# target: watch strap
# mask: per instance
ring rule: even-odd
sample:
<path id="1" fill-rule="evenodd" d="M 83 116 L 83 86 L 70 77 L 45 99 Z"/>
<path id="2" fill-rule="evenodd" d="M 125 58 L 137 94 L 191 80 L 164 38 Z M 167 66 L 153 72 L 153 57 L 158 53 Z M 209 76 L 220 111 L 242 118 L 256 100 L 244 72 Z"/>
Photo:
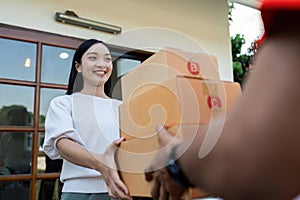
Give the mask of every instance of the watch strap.
<path id="1" fill-rule="evenodd" d="M 179 184 L 183 187 L 186 188 L 193 187 L 195 186 L 191 183 L 190 182 L 181 169 L 177 159 L 176 156 L 176 152 L 177 146 L 176 146 L 172 148 L 170 154 L 169 153 L 169 158 L 167 167 L 166 167 L 171 177 Z"/>

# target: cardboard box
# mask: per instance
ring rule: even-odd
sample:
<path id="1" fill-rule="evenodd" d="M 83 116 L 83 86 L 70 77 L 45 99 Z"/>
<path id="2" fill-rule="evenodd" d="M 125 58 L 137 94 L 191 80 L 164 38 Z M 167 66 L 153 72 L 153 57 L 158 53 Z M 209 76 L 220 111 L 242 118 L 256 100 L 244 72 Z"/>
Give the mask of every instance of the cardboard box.
<path id="1" fill-rule="evenodd" d="M 226 112 L 230 110 L 232 105 L 241 94 L 241 89 L 239 84 L 235 83 L 209 80 L 205 80 L 183 77 L 175 77 L 167 81 L 149 88 L 146 90 L 142 88 L 143 91 L 131 98 L 128 102 L 124 102 L 119 108 L 120 112 L 120 118 L 121 136 L 123 136 L 127 139 L 134 138 L 148 137 L 149 135 L 156 134 L 156 124 L 163 124 L 168 127 L 169 127 L 181 124 L 208 124 L 213 117 L 220 116 L 225 116 Z"/>
<path id="2" fill-rule="evenodd" d="M 154 85 L 159 84 L 177 76 L 181 76 L 197 78 L 205 79 L 210 80 L 220 80 L 218 68 L 217 60 L 215 56 L 202 53 L 194 53 L 183 51 L 178 49 L 170 48 L 166 48 L 159 51 L 146 60 L 132 71 L 127 74 L 121 78 L 122 92 L 122 97 L 123 101 L 127 101 L 134 96 L 138 94 L 142 91 L 141 89 L 147 90 L 147 87 L 150 87 Z"/>
<path id="3" fill-rule="evenodd" d="M 120 134 L 126 138 L 126 141 L 122 143 L 117 153 L 116 159 L 122 179 L 128 187 L 131 196 L 150 197 L 152 183 L 146 182 L 144 176 L 144 170 L 152 160 L 156 154 L 160 150 L 158 145 L 156 129 L 157 124 L 162 124 L 168 127 L 171 133 L 182 140 L 192 140 L 196 134 L 201 134 L 205 135 L 204 127 L 215 117 L 225 117 L 227 112 L 231 109 L 232 105 L 241 94 L 241 89 L 239 84 L 230 82 L 224 82 L 220 81 L 217 65 L 217 61 L 215 57 L 207 54 L 185 52 L 177 49 L 164 49 L 155 54 L 144 62 L 133 71 L 122 77 L 122 92 L 123 104 L 119 107 L 120 115 Z M 197 189 L 189 189 L 182 197 L 182 199 L 188 199 L 205 197 L 209 194 Z"/>
<path id="4" fill-rule="evenodd" d="M 120 176 L 127 186 L 130 192 L 131 196 L 147 197 L 151 197 L 150 194 L 153 182 L 146 182 L 145 180 L 144 171 L 159 150 L 158 146 L 157 134 L 148 137 L 140 138 L 133 138 L 122 143 L 117 153 L 116 159 L 120 172 Z M 196 136 L 196 134 L 202 134 L 204 138 L 206 131 L 206 126 L 192 125 L 183 125 L 179 126 L 174 126 L 167 130 L 181 140 L 190 140 Z M 182 199 L 188 199 L 204 197 L 209 195 L 199 189 L 194 189 L 190 188 L 190 189 L 186 191 L 182 197 Z"/>

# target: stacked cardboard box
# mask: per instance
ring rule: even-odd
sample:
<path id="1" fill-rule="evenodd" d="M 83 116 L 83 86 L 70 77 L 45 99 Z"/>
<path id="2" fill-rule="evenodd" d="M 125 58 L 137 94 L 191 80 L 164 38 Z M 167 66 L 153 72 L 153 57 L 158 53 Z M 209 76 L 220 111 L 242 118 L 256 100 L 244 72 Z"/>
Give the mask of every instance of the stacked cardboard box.
<path id="1" fill-rule="evenodd" d="M 176 49 L 167 48 L 158 52 L 144 62 L 133 71 L 122 77 L 122 93 L 124 102 L 120 107 L 120 134 L 127 139 L 121 146 L 117 155 L 117 161 L 121 172 L 121 176 L 127 185 L 132 196 L 141 196 L 150 197 L 151 186 L 152 182 L 146 182 L 144 178 L 144 169 L 148 165 L 159 150 L 156 129 L 156 124 L 162 124 L 169 128 L 170 132 L 183 140 L 187 139 L 191 140 L 196 134 L 205 134 L 201 128 L 207 126 L 212 119 L 218 117 L 225 117 L 227 113 L 241 93 L 240 84 L 229 82 L 220 81 L 217 65 L 217 60 L 214 56 L 201 53 L 194 53 L 186 52 Z M 196 189 L 192 189 L 183 196 L 189 199 L 207 196 L 206 192 Z"/>

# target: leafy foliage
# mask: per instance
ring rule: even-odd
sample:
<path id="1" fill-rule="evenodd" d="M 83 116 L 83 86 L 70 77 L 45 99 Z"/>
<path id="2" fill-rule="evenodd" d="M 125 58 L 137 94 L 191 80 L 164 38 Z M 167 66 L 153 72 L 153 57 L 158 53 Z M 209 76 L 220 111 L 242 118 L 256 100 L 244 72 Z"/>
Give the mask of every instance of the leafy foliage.
<path id="1" fill-rule="evenodd" d="M 228 3 L 228 14 L 229 24 L 231 20 L 232 21 L 233 21 L 232 18 L 232 11 L 234 8 L 234 4 L 232 3 Z"/>
<path id="2" fill-rule="evenodd" d="M 253 41 L 246 54 L 241 54 L 241 51 L 243 46 L 246 42 L 244 36 L 245 35 L 237 34 L 233 37 L 231 37 L 231 44 L 233 68 L 234 82 L 238 82 L 242 85 L 248 72 L 251 67 L 252 62 L 254 54 L 256 53 L 256 50 L 255 41 Z M 229 3 L 229 12 L 228 10 L 229 21 L 233 21 L 231 16 L 232 12 L 232 9 L 234 9 L 234 5 L 233 3 Z"/>

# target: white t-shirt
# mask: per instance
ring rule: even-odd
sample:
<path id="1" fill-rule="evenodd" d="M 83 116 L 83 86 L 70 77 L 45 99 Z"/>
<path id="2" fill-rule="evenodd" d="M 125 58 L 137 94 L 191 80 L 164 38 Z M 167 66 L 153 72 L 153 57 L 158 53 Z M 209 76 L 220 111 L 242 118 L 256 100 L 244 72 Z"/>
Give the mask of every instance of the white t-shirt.
<path id="1" fill-rule="evenodd" d="M 88 150 L 95 153 L 103 154 L 106 149 L 114 140 L 119 138 L 119 105 L 123 102 L 113 99 L 107 99 L 80 93 L 75 93 L 71 95 L 66 95 L 54 98 L 51 102 L 46 116 L 45 129 L 45 138 L 43 147 L 46 154 L 52 159 L 58 159 L 62 157 L 57 152 L 56 143 L 61 137 L 66 137 L 70 138 L 78 143 Z M 64 183 L 63 192 L 96 193 L 103 192 L 107 192 L 107 187 L 101 175 L 98 171 L 76 165 L 64 160 L 60 179 Z"/>

